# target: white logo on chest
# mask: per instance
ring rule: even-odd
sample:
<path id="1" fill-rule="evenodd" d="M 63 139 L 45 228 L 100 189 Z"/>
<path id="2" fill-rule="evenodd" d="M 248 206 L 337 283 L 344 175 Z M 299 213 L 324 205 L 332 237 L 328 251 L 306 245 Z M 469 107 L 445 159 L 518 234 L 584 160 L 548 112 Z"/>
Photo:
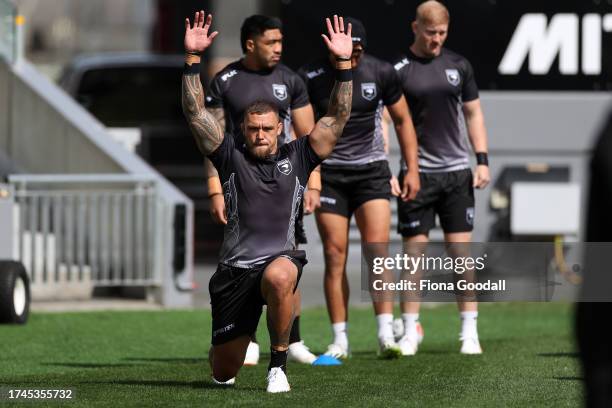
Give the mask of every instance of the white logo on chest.
<path id="1" fill-rule="evenodd" d="M 363 98 L 369 101 L 371 101 L 376 97 L 377 93 L 376 84 L 374 83 L 362 83 L 361 86 L 361 94 Z"/>
<path id="2" fill-rule="evenodd" d="M 287 175 L 291 174 L 292 170 L 292 166 L 290 161 L 288 160 L 290 159 L 283 159 L 277 163 L 277 167 L 280 172 L 285 175 Z"/>
<path id="3" fill-rule="evenodd" d="M 449 83 L 454 86 L 458 86 L 460 82 L 460 75 L 457 69 L 445 69 L 446 77 Z"/>
<path id="4" fill-rule="evenodd" d="M 287 97 L 287 89 L 286 85 L 282 84 L 274 84 L 272 85 L 273 89 L 273 94 L 277 99 L 281 100 L 281 101 L 286 99 Z"/>

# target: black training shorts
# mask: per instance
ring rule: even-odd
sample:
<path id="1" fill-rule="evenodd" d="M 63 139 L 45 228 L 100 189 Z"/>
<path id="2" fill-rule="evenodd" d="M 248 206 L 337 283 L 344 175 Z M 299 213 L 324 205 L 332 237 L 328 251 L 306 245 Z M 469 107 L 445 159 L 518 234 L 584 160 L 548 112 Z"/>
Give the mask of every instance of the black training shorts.
<path id="1" fill-rule="evenodd" d="M 321 199 L 321 206 L 317 211 L 335 213 L 350 218 L 353 212 L 363 204 L 368 201 L 376 199 L 391 199 L 391 189 L 390 184 L 391 174 L 387 160 L 351 167 L 322 166 L 321 171 L 322 184 Z"/>
<path id="2" fill-rule="evenodd" d="M 474 193 L 471 169 L 458 170 L 460 171 L 425 173 L 420 173 L 421 188 L 414 200 L 405 202 L 398 198 L 398 232 L 404 237 L 409 237 L 421 234 L 427 234 L 435 225 L 435 215 L 438 214 L 442 228 L 445 233 L 468 232 L 473 231 L 474 214 Z M 401 171 L 399 179 L 401 185 L 405 172 Z"/>
<path id="3" fill-rule="evenodd" d="M 265 303 L 261 293 L 261 280 L 266 267 L 277 258 L 283 256 L 288 258 L 296 265 L 298 272 L 295 290 L 300 279 L 303 267 L 307 262 L 304 251 L 286 251 L 269 259 L 269 261 L 251 268 L 242 268 L 219 264 L 215 273 L 209 281 L 209 291 L 211 300 L 212 318 L 212 345 L 222 344 L 244 335 L 249 335 L 255 332 L 262 312 L 262 307 Z"/>

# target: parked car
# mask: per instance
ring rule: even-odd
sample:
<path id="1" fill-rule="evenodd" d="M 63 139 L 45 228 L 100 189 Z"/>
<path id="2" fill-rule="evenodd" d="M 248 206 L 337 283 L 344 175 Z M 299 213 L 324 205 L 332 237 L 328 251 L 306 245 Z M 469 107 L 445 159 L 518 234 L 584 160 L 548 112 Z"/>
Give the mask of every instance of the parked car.
<path id="1" fill-rule="evenodd" d="M 213 223 L 208 213 L 209 204 L 202 157 L 191 135 L 181 110 L 181 80 L 184 63 L 184 56 L 122 53 L 118 54 L 98 54 L 78 57 L 65 67 L 59 80 L 60 86 L 107 127 L 113 138 L 138 154 L 194 201 L 195 217 L 195 254 L 198 260 L 212 259 L 216 256 L 222 239 L 222 227 Z"/>

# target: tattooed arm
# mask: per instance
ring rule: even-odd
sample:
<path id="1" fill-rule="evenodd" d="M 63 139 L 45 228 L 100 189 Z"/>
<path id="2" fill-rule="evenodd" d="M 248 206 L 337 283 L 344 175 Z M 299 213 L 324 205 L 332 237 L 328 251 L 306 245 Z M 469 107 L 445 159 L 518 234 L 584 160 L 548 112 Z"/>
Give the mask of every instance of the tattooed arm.
<path id="1" fill-rule="evenodd" d="M 223 130 L 226 127 L 224 113 L 224 108 L 207 108 L 207 110 L 217 121 Z M 208 158 L 205 158 L 205 163 L 206 177 L 208 178 L 215 177 L 219 177 L 216 169 L 212 163 Z"/>
<path id="2" fill-rule="evenodd" d="M 182 102 L 183 110 L 196 142 L 201 152 L 206 156 L 215 151 L 221 145 L 224 135 L 224 130 L 214 116 L 205 109 L 204 104 L 204 91 L 200 81 L 199 74 L 184 73 L 182 83 Z"/>
<path id="3" fill-rule="evenodd" d="M 184 43 L 186 52 L 186 66 L 182 81 L 182 101 L 183 111 L 199 149 L 205 156 L 213 152 L 221 145 L 224 135 L 224 129 L 211 113 L 206 110 L 204 104 L 204 91 L 200 81 L 199 72 L 200 55 L 210 46 L 218 33 L 216 31 L 208 35 L 208 31 L 212 22 L 212 15 L 205 16 L 204 10 L 195 13 L 193 28 L 187 18 L 185 22 L 186 27 Z"/>
<path id="4" fill-rule="evenodd" d="M 225 212 L 225 204 L 222 186 L 217 170 L 209 159 L 205 158 L 204 160 L 207 180 L 208 196 L 210 200 L 209 205 L 209 210 L 212 220 L 219 224 L 227 224 L 227 218 Z M 225 129 L 225 125 L 224 108 L 208 108 L 208 112 L 214 117 L 222 128 Z"/>
<path id="5" fill-rule="evenodd" d="M 316 154 L 322 159 L 327 158 L 331 153 L 343 131 L 345 125 L 349 119 L 352 105 L 352 94 L 353 90 L 350 58 L 352 51 L 351 24 L 349 23 L 345 34 L 343 18 L 334 16 L 334 24 L 333 28 L 330 19 L 326 19 L 329 37 L 322 35 L 329 50 L 336 59 L 336 80 L 331 94 L 327 113 L 316 124 L 310 136 L 309 141 Z"/>

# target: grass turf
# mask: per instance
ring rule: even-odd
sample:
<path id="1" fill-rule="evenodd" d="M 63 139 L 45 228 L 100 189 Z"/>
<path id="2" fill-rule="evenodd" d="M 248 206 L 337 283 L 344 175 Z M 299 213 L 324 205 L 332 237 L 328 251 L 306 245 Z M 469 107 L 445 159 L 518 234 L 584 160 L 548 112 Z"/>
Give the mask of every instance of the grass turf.
<path id="1" fill-rule="evenodd" d="M 71 388 L 76 390 L 75 401 L 69 406 L 179 406 L 248 405 L 285 406 L 289 405 L 328 406 L 332 405 L 385 406 L 578 406 L 583 396 L 581 376 L 572 338 L 572 306 L 564 304 L 483 304 L 480 309 L 479 328 L 484 354 L 480 356 L 463 356 L 459 354 L 459 320 L 454 304 L 421 311 L 421 321 L 425 330 L 425 340 L 416 356 L 392 361 L 377 360 L 375 353 L 376 347 L 375 324 L 371 309 L 351 309 L 349 332 L 353 356 L 340 367 L 315 367 L 290 363 L 288 371 L 292 392 L 281 395 L 266 395 L 265 388 L 268 354 L 263 354 L 259 366 L 242 368 L 234 389 L 218 389 L 211 384 L 206 357 L 210 339 L 210 313 L 206 311 L 106 312 L 34 314 L 26 326 L 0 326 L 0 387 L 36 388 L 43 389 Z M 301 321 L 302 335 L 308 345 L 316 351 L 322 352 L 330 339 L 330 330 L 325 309 L 304 310 Z M 269 346 L 263 317 L 258 335 L 263 351 Z M 35 404 L 55 404 L 48 401 Z"/>

